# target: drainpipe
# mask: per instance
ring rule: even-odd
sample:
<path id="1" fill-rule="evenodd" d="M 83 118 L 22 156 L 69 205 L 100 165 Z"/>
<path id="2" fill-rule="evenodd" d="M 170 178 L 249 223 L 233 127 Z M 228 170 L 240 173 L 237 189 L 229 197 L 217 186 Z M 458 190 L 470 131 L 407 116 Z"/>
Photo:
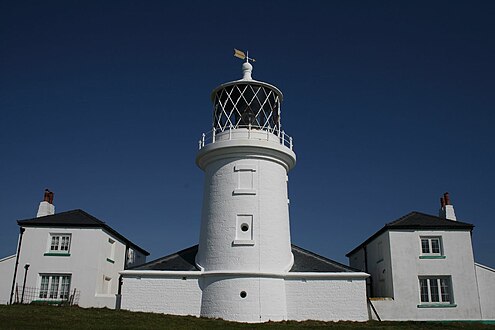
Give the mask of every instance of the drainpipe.
<path id="1" fill-rule="evenodd" d="M 17 272 L 19 261 L 21 247 L 23 235 L 25 228 L 21 227 L 20 228 L 20 236 L 18 244 L 18 248 L 16 258 L 16 260 L 14 272 L 14 276 L 13 277 L 11 290 L 9 304 L 12 304 L 13 297 L 14 293 L 14 289 L 15 285 Z"/>
<path id="2" fill-rule="evenodd" d="M 121 290 L 123 282 L 122 275 L 119 275 L 118 286 L 118 291 L 116 297 L 116 304 L 115 308 L 116 310 L 120 310 L 121 308 L 121 298 L 122 300 Z M 124 270 L 127 269 L 128 265 L 128 258 L 129 248 L 129 244 L 126 244 L 125 254 L 124 259 Z"/>
<path id="3" fill-rule="evenodd" d="M 115 308 L 116 310 L 120 310 L 121 308 L 121 301 L 122 297 L 121 293 L 122 283 L 123 285 L 122 275 L 119 275 L 118 284 L 118 291 L 116 297 L 116 303 Z"/>

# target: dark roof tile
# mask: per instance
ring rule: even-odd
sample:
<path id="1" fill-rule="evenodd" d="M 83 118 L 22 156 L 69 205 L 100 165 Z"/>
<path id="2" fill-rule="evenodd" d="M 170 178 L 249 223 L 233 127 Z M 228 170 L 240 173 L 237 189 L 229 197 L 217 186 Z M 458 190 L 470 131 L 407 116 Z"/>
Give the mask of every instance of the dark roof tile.
<path id="1" fill-rule="evenodd" d="M 355 269 L 301 248 L 295 245 L 292 245 L 292 252 L 294 256 L 294 264 L 289 272 L 352 272 L 356 271 Z M 198 251 L 198 245 L 193 246 L 177 252 L 129 269 L 136 270 L 153 270 L 176 271 L 198 271 L 195 262 L 195 258 Z"/>

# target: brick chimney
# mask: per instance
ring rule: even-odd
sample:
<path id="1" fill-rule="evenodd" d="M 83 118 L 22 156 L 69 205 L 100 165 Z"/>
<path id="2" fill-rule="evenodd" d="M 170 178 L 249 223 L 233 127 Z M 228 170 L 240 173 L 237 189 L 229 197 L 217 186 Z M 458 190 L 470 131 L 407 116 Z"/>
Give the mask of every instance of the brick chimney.
<path id="1" fill-rule="evenodd" d="M 448 192 L 446 192 L 440 199 L 441 207 L 439 211 L 439 217 L 444 218 L 448 220 L 457 221 L 455 213 L 454 208 L 450 201 L 450 197 Z"/>
<path id="2" fill-rule="evenodd" d="M 37 214 L 37 217 L 52 215 L 55 213 L 55 208 L 53 204 L 54 193 L 47 189 L 45 189 L 43 201 L 40 202 Z"/>

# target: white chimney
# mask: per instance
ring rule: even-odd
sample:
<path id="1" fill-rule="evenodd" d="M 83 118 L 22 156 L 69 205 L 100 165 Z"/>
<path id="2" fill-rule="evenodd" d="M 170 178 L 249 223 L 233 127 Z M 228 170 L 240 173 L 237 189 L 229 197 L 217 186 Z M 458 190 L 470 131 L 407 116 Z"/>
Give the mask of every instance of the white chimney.
<path id="1" fill-rule="evenodd" d="M 37 217 L 41 217 L 45 216 L 52 215 L 55 213 L 55 208 L 53 204 L 53 201 L 54 193 L 50 191 L 47 189 L 45 189 L 43 201 L 41 202 L 40 202 L 37 214 Z"/>
<path id="2" fill-rule="evenodd" d="M 451 205 L 450 200 L 449 193 L 447 192 L 440 198 L 441 206 L 441 207 L 439 211 L 439 217 L 446 218 L 444 219 L 455 221 L 457 220 L 456 217 L 453 205 Z"/>

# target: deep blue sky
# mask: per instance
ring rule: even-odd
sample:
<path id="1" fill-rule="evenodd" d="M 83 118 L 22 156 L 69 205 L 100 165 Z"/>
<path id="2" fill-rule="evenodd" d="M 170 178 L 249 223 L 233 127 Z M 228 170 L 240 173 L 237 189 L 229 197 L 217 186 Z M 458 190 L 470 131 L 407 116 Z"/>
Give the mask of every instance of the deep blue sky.
<path id="1" fill-rule="evenodd" d="M 248 49 L 255 59 L 253 78 L 274 84 L 283 91 L 282 122 L 287 133 L 293 136 L 298 162 L 290 176 L 292 242 L 346 264 L 345 254 L 387 223 L 414 210 L 437 215 L 440 195 L 449 190 L 458 218 L 476 225 L 473 236 L 475 260 L 495 268 L 494 248 L 495 143 L 495 1 L 186 1 L 84 1 L 0 1 L 0 257 L 15 253 L 18 229 L 16 220 L 34 217 L 46 187 L 55 192 L 55 205 L 58 212 L 81 208 L 102 220 L 151 253 L 150 260 L 198 243 L 204 173 L 194 163 L 199 136 L 211 127 L 210 91 L 221 83 L 241 78 L 241 61 L 232 56 L 233 48 Z"/>

